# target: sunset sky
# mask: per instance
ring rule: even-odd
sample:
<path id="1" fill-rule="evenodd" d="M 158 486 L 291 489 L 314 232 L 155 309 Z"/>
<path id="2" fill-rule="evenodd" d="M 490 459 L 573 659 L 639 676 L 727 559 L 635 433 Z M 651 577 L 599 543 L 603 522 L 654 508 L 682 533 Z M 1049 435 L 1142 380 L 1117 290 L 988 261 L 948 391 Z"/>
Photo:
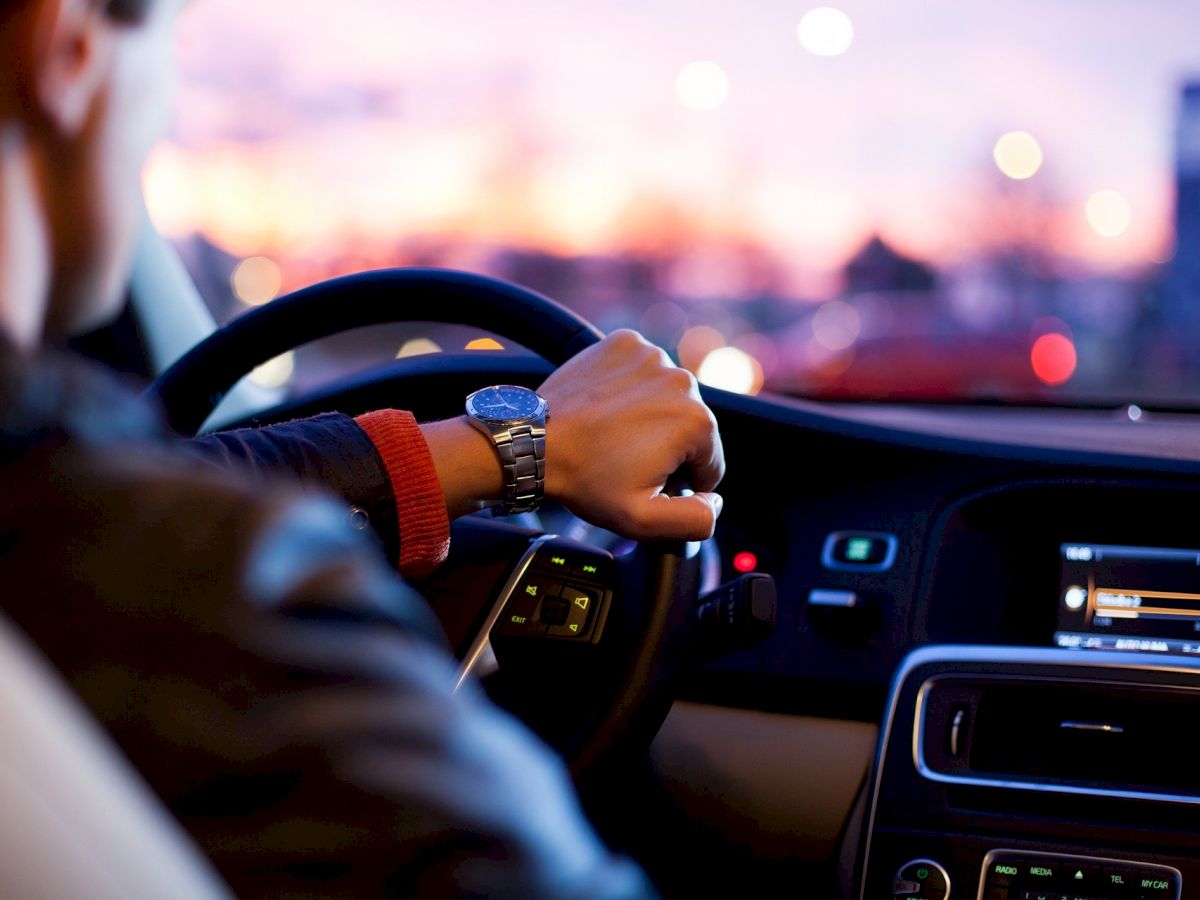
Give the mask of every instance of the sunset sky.
<path id="1" fill-rule="evenodd" d="M 660 246 L 709 250 L 746 243 L 767 248 L 789 267 L 798 291 L 813 290 L 874 230 L 913 253 L 944 264 L 967 258 L 985 241 L 1004 179 L 992 159 L 993 144 L 1005 132 L 1027 131 L 1040 143 L 1046 162 L 1033 178 L 1007 187 L 1042 198 L 1055 250 L 1094 269 L 1141 265 L 1169 254 L 1173 127 L 1181 81 L 1200 74 L 1200 5 L 1193 0 L 849 0 L 835 4 L 853 21 L 853 43 L 841 56 L 818 56 L 801 46 L 796 27 L 812 4 L 763 0 L 719 3 L 690 0 L 558 0 L 401 2 L 390 0 L 194 0 L 181 25 L 182 84 L 176 129 L 146 168 L 147 197 L 155 222 L 174 237 L 198 232 L 236 255 L 267 254 L 281 261 L 364 248 L 377 253 L 413 238 L 534 247 L 565 253 L 614 253 Z M 687 63 L 713 61 L 728 78 L 728 96 L 714 109 L 699 112 L 682 103 L 675 81 Z M 1090 196 L 1107 189 L 1127 199 L 1131 224 L 1117 237 L 1100 237 L 1084 215 Z"/>

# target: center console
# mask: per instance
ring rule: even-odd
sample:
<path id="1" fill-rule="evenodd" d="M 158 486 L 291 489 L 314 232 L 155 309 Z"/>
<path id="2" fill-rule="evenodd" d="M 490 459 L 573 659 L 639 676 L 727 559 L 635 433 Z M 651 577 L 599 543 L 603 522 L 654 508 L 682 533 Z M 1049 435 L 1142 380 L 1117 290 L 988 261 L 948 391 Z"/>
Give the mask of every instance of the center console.
<path id="1" fill-rule="evenodd" d="M 1144 547 L 1065 544 L 1057 647 L 958 645 L 924 647 L 908 656 L 894 680 L 871 787 L 860 887 L 861 900 L 895 897 L 922 900 L 1176 900 L 1200 897 L 1200 762 L 1194 712 L 1200 702 L 1200 661 L 1190 650 L 1191 583 L 1198 561 Z"/>

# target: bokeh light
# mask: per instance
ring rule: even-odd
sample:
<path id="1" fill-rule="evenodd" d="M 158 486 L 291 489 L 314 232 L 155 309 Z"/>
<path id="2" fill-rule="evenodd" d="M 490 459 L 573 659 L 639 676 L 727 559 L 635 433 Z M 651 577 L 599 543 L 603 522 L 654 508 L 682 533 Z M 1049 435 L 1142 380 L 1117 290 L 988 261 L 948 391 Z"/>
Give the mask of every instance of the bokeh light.
<path id="1" fill-rule="evenodd" d="M 680 304 L 669 301 L 660 301 L 649 306 L 641 317 L 639 330 L 652 342 L 665 347 L 675 346 L 688 324 L 688 315 Z"/>
<path id="2" fill-rule="evenodd" d="M 1109 238 L 1118 237 L 1128 230 L 1132 220 L 1132 212 L 1129 202 L 1120 192 L 1113 190 L 1103 190 L 1095 193 L 1088 199 L 1086 206 L 1086 216 L 1089 224 L 1096 233 L 1103 237 Z"/>
<path id="3" fill-rule="evenodd" d="M 232 289 L 236 297 L 247 305 L 256 306 L 266 304 L 278 296 L 282 283 L 282 274 L 278 265 L 271 259 L 261 256 L 255 256 L 244 260 L 235 267 L 230 279 Z"/>
<path id="4" fill-rule="evenodd" d="M 397 359 L 437 353 L 442 349 L 439 344 L 431 339 L 424 337 L 418 337 L 406 341 L 400 348 L 396 355 Z"/>
<path id="5" fill-rule="evenodd" d="M 726 346 L 714 350 L 707 355 L 699 367 L 697 378 L 703 384 L 735 393 L 751 395 L 756 394 L 763 388 L 763 374 L 761 366 L 751 355 L 736 347 Z"/>
<path id="6" fill-rule="evenodd" d="M 726 342 L 724 335 L 716 329 L 707 325 L 698 325 L 687 329 L 681 337 L 677 347 L 677 357 L 681 366 L 697 374 L 700 367 L 711 352 L 724 346 Z"/>
<path id="7" fill-rule="evenodd" d="M 165 236 L 177 239 L 190 235 L 195 228 L 199 215 L 193 182 L 186 167 L 179 154 L 167 146 L 160 146 L 151 153 L 143 169 L 142 180 L 143 194 L 149 216 L 156 229 Z"/>
<path id="8" fill-rule="evenodd" d="M 493 351 L 506 349 L 501 342 L 489 337 L 483 337 L 471 340 L 465 345 L 465 349 L 471 351 L 489 350 Z"/>
<path id="9" fill-rule="evenodd" d="M 1009 178 L 1016 180 L 1024 180 L 1030 178 L 1039 171 L 1044 161 L 1044 153 L 1038 141 L 1026 131 L 1014 131 L 1002 135 L 996 142 L 993 149 L 993 158 L 1000 171 Z"/>
<path id="10" fill-rule="evenodd" d="M 815 341 L 826 350 L 836 352 L 844 350 L 852 346 L 861 334 L 862 323 L 858 312 L 850 305 L 842 301 L 835 300 L 822 304 L 813 316 L 812 329 Z"/>
<path id="11" fill-rule="evenodd" d="M 255 384 L 267 388 L 282 388 L 290 382 L 295 370 L 295 357 L 293 351 L 289 351 L 255 368 L 248 376 Z"/>
<path id="12" fill-rule="evenodd" d="M 815 55 L 828 57 L 841 55 L 849 49 L 854 39 L 854 30 L 852 21 L 845 13 L 838 9 L 830 7 L 820 7 L 811 10 L 803 16 L 797 28 L 798 37 L 802 46 Z"/>
<path id="13" fill-rule="evenodd" d="M 729 79 L 724 69 L 714 62 L 703 60 L 689 63 L 678 74 L 675 85 L 678 98 L 688 108 L 699 111 L 709 111 L 717 109 L 724 104 L 730 93 Z"/>
<path id="14" fill-rule="evenodd" d="M 1031 366 L 1036 377 L 1045 384 L 1053 386 L 1062 384 L 1069 380 L 1075 371 L 1077 363 L 1076 349 L 1070 338 L 1060 333 L 1046 333 L 1037 338 L 1033 344 L 1030 354 Z"/>

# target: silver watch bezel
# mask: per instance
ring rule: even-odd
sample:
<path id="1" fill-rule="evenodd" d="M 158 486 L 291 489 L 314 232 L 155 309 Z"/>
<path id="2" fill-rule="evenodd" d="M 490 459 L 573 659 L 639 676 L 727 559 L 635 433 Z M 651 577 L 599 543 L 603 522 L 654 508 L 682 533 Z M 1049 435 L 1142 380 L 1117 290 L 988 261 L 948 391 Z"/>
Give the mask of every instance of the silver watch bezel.
<path id="1" fill-rule="evenodd" d="M 466 398 L 466 411 L 470 417 L 480 422 L 493 426 L 504 428 L 536 423 L 547 416 L 548 406 L 547 400 L 535 391 L 524 386 L 499 384 L 487 386 L 472 393 Z M 530 415 L 507 419 L 495 418 L 481 412 L 475 407 L 474 400 L 479 394 L 502 388 L 511 388 L 523 391 L 534 396 L 538 401 L 537 409 Z"/>

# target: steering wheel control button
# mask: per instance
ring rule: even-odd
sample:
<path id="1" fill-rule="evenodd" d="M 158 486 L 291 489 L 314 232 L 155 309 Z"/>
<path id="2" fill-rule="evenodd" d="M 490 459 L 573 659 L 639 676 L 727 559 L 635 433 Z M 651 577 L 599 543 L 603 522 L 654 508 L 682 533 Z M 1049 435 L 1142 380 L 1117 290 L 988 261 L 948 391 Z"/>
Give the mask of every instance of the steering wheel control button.
<path id="1" fill-rule="evenodd" d="M 555 597 L 549 597 L 542 602 L 540 620 L 548 625 L 560 625 L 566 622 L 569 614 L 569 606 L 565 601 Z"/>
<path id="2" fill-rule="evenodd" d="M 917 859 L 907 863 L 897 871 L 893 885 L 893 896 L 905 900 L 947 900 L 950 896 L 950 878 L 945 869 L 935 861 L 927 859 Z"/>
<path id="3" fill-rule="evenodd" d="M 530 594 L 522 590 L 514 593 L 507 604 L 499 620 L 499 633 L 504 635 L 519 636 L 541 636 L 544 632 L 544 626 L 539 619 L 538 612 L 542 599 L 539 595 Z"/>
<path id="4" fill-rule="evenodd" d="M 570 587 L 563 587 L 559 595 L 572 606 L 582 613 L 585 618 L 591 607 L 594 598 L 589 593 Z"/>
<path id="5" fill-rule="evenodd" d="M 570 573 L 573 569 L 572 557 L 568 554 L 552 550 L 538 557 L 537 568 L 552 573 L 557 576 L 564 576 Z"/>
<path id="6" fill-rule="evenodd" d="M 546 634 L 550 637 L 581 638 L 589 636 L 589 621 L 596 598 L 591 594 L 569 587 L 564 587 L 561 592 L 561 601 L 567 608 L 566 618 L 560 623 L 549 627 Z"/>
<path id="7" fill-rule="evenodd" d="M 894 563 L 898 545 L 897 539 L 894 535 L 878 532 L 834 532 L 827 537 L 822 552 L 822 563 L 828 569 L 838 571 L 869 572 L 881 572 L 890 569 Z"/>
<path id="8" fill-rule="evenodd" d="M 593 554 L 583 550 L 567 550 L 550 545 L 539 554 L 533 565 L 536 570 L 555 579 L 571 579 L 589 582 L 601 581 L 607 576 L 610 559 L 606 554 L 597 553 Z"/>

